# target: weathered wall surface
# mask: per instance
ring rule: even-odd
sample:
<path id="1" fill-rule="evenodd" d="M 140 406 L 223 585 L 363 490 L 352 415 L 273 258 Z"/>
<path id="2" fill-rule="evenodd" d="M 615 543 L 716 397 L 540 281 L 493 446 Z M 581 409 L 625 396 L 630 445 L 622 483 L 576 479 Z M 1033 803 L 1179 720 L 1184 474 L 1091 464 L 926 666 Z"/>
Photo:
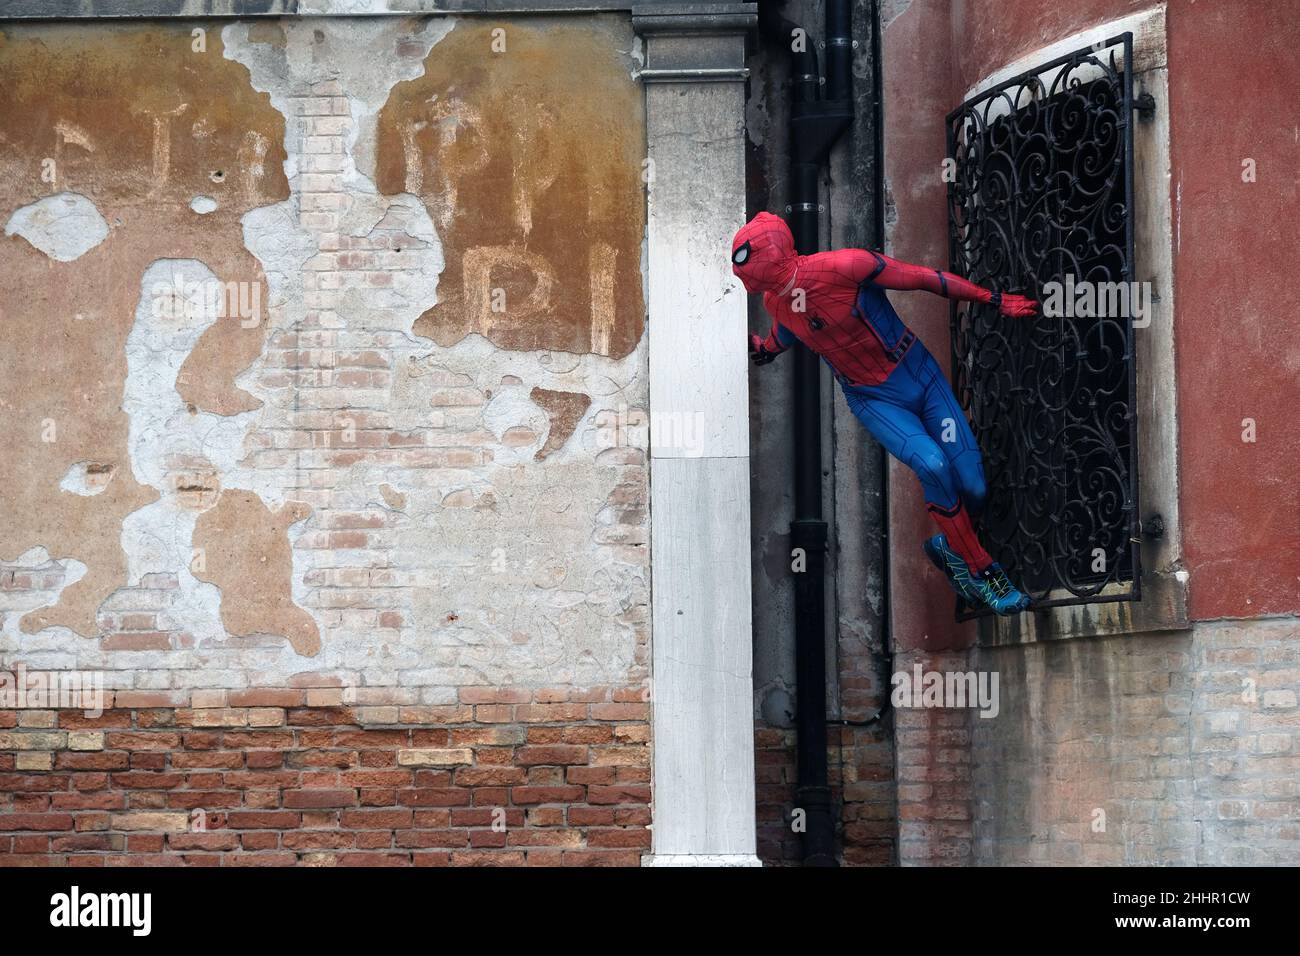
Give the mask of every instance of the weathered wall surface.
<path id="1" fill-rule="evenodd" d="M 596 15 L 561 19 L 345 18 L 227 22 L 4 24 L 0 38 L 0 445 L 0 681 L 10 693 L 17 668 L 103 671 L 108 694 L 100 717 L 44 703 L 0 712 L 0 860 L 13 863 L 304 864 L 636 863 L 649 843 L 648 496 L 643 274 L 645 120 L 630 19 Z"/>
<path id="2" fill-rule="evenodd" d="M 189 707 L 167 707 L 166 695 L 135 691 L 110 696 L 100 717 L 72 709 L 0 710 L 0 861 L 7 865 L 310 865 L 637 865 L 649 839 L 649 791 L 643 759 L 648 733 L 638 693 L 611 703 L 609 691 L 467 687 L 454 705 L 342 707 L 340 690 L 286 688 L 248 691 L 195 691 Z"/>
<path id="3" fill-rule="evenodd" d="M 1295 352 L 1287 326 L 1297 304 L 1261 250 L 1295 244 L 1294 223 L 1279 212 L 1294 202 L 1294 169 L 1300 156 L 1291 128 L 1273 121 L 1295 101 L 1300 74 L 1291 9 L 1286 3 L 1209 4 L 1174 0 L 1166 4 L 1170 97 L 1176 353 L 1181 382 L 1178 398 L 1182 530 L 1193 618 L 1242 617 L 1300 612 L 1296 555 L 1275 515 L 1295 512 L 1293 483 L 1279 481 L 1298 451 L 1294 432 L 1273 417 L 1286 407 L 1274 397 L 1295 395 Z M 1070 5 L 970 0 L 956 5 L 901 0 L 884 4 L 889 127 L 886 138 L 886 171 L 898 211 L 890 240 L 898 255 L 946 259 L 943 189 L 938 164 L 943 154 L 943 116 L 973 83 L 1033 50 L 1089 27 L 1157 5 L 1139 0 L 1096 0 Z M 908 611 L 899 635 L 921 647 L 952 630 L 919 599 Z M 901 315 L 932 345 L 946 333 L 946 307 L 941 303 Z M 925 529 L 904 487 L 895 498 L 897 531 L 916 537 Z M 1230 246 L 1239 271 L 1206 268 Z M 1234 334 L 1226 335 L 1219 311 L 1230 300 Z M 1246 161 L 1253 161 L 1254 181 L 1243 180 Z M 1240 76 L 1232 64 L 1249 64 L 1251 77 Z M 947 643 L 956 645 L 970 638 L 959 631 Z M 1242 440 L 1250 419 L 1256 440 Z M 911 577 L 925 572 L 896 564 Z M 935 55 L 951 43 L 951 57 Z M 936 578 L 926 595 L 938 594 Z M 948 69 L 926 68 L 945 61 Z"/>
<path id="4" fill-rule="evenodd" d="M 59 626 L 86 637 L 98 637 L 97 610 L 115 591 L 130 584 L 128 561 L 120 542 L 125 520 L 161 498 L 145 468 L 188 486 L 189 452 L 181 442 L 152 442 L 150 465 L 132 462 L 141 431 L 177 410 L 190 433 L 234 421 L 262 404 L 234 380 L 262 349 L 267 325 L 196 318 L 187 328 L 134 329 L 142 282 L 152 267 L 160 278 L 170 261 L 199 258 L 219 281 L 243 283 L 264 300 L 265 284 L 258 262 L 242 242 L 240 216 L 289 195 L 284 175 L 284 120 L 249 83 L 246 69 L 221 57 L 219 43 L 206 55 L 191 52 L 188 34 L 169 28 L 113 28 L 90 36 L 81 29 L 12 29 L 0 40 L 1 106 L 4 144 L 0 190 L 6 236 L 0 247 L 3 354 L 1 439 L 10 451 L 0 466 L 6 502 L 0 529 L 0 559 L 17 563 L 7 567 L 5 631 L 14 650 L 20 636 Z M 63 566 L 20 560 L 35 547 L 59 562 L 76 561 L 86 568 L 80 580 L 65 579 Z M 220 194 L 218 209 L 202 216 L 188 208 L 192 198 Z M 172 495 L 173 524 L 194 512 L 188 495 Z M 78 469 L 95 472 L 93 488 L 61 488 Z M 159 347 L 152 369 L 131 365 L 151 344 Z"/>
<path id="5" fill-rule="evenodd" d="M 1173 4 L 1170 10 L 1170 61 L 1197 65 L 1194 69 L 1170 70 L 1171 108 L 1180 118 L 1172 130 L 1177 247 L 1176 296 L 1183 305 L 1178 335 L 1179 374 L 1192 385 L 1180 391 L 1181 471 L 1188 518 L 1184 534 L 1191 577 L 1191 613 L 1199 619 L 1300 613 L 1300 552 L 1282 517 L 1300 510 L 1300 490 L 1293 479 L 1300 441 L 1288 410 L 1300 396 L 1300 346 L 1294 335 L 1300 292 L 1286 281 L 1272 250 L 1300 245 L 1300 223 L 1286 212 L 1297 203 L 1300 133 L 1277 118 L 1292 115 L 1300 89 L 1300 29 L 1293 5 L 1277 0 L 1260 4 L 1212 5 Z M 1203 268 L 1226 248 L 1240 270 Z M 1248 418 L 1256 440 L 1242 441 Z M 1252 182 L 1242 180 L 1248 161 L 1255 171 Z M 1225 323 L 1219 303 L 1231 303 Z"/>
<path id="6" fill-rule="evenodd" d="M 438 300 L 417 321 L 415 331 L 448 348 L 473 332 L 504 348 L 626 357 L 641 339 L 645 312 L 639 281 L 644 197 L 641 179 L 645 149 L 643 125 L 629 122 L 641 114 L 639 85 L 610 75 L 619 72 L 612 47 L 593 57 L 589 31 L 559 30 L 542 20 L 512 25 L 504 53 L 491 54 L 499 25 L 485 20 L 465 22 L 443 40 L 421 76 L 398 85 L 379 117 L 377 183 L 382 192 L 418 194 L 430 210 L 444 245 L 446 279 L 440 284 Z M 493 309 L 492 288 L 514 305 L 507 310 Z"/>
<path id="7" fill-rule="evenodd" d="M 1270 418 L 1288 406 L 1276 398 L 1293 392 L 1287 290 L 1264 302 L 1262 289 L 1278 289 L 1276 265 L 1266 253 L 1295 226 L 1283 213 L 1294 201 L 1294 175 L 1264 175 L 1263 169 L 1295 170 L 1295 130 L 1272 120 L 1295 100 L 1295 27 L 1284 3 L 1210 4 L 1170 0 L 1167 9 L 1181 505 L 1194 626 L 1188 631 L 965 650 L 974 634 L 952 626 L 943 583 L 907 556 L 926 531 L 910 476 L 892 484 L 894 634 L 902 648 L 895 670 L 917 663 L 936 670 L 997 672 L 1002 712 L 990 720 L 963 711 L 917 710 L 898 714 L 900 860 L 910 863 L 1053 864 L 1292 864 L 1297 860 L 1296 779 L 1298 652 L 1296 552 L 1272 515 L 1294 511 L 1294 483 L 1284 479 L 1296 454 L 1294 432 Z M 915 261 L 946 262 L 942 119 L 971 85 L 1007 63 L 1085 28 L 1155 6 L 1140 0 L 1094 0 L 1070 5 L 1017 2 L 890 0 L 882 4 L 886 101 L 885 149 L 892 254 Z M 899 312 L 946 362 L 947 306 L 910 297 Z M 1225 236 L 1244 272 L 1209 268 L 1225 247 Z M 1258 442 L 1240 441 L 1246 417 L 1256 418 Z M 1247 157 L 1261 170 L 1254 184 L 1240 178 Z M 1230 329 L 1219 317 L 1232 302 Z"/>
<path id="8" fill-rule="evenodd" d="M 998 708 L 989 718 L 963 709 L 908 709 L 897 712 L 900 860 L 907 865 L 1294 865 L 1300 832 L 1297 822 L 1296 690 L 1300 677 L 1300 632 L 1293 621 L 1203 623 L 1187 632 L 1053 642 L 932 655 L 902 654 L 897 666 L 905 671 L 918 663 L 925 671 L 998 673 Z"/>
<path id="9" fill-rule="evenodd" d="M 108 667 L 125 688 L 257 687 L 313 672 L 343 685 L 455 688 L 467 684 L 593 684 L 640 680 L 646 634 L 645 466 L 635 431 L 616 427 L 645 402 L 642 275 L 644 126 L 626 22 L 599 18 L 579 22 L 404 20 L 207 24 L 200 50 L 189 26 L 12 26 L 0 42 L 3 161 L 3 416 L 5 512 L 0 541 L 5 570 L 3 653 L 36 666 Z"/>
<path id="10" fill-rule="evenodd" d="M 973 821 L 972 860 L 980 865 L 1295 865 L 1300 834 L 1297 806 L 1296 687 L 1300 682 L 1300 632 L 1293 621 L 1199 623 L 1190 633 L 1039 645 L 1021 650 L 980 650 L 971 662 L 975 668 L 1000 670 L 1003 690 L 999 717 L 969 720 Z"/>

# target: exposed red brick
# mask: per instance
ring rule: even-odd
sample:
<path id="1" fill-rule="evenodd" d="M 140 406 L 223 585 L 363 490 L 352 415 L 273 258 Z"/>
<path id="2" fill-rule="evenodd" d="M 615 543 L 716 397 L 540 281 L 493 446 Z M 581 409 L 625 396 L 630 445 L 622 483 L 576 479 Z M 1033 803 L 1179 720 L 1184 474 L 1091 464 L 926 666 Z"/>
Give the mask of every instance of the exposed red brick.
<path id="1" fill-rule="evenodd" d="M 574 766 L 568 768 L 566 775 L 566 782 L 577 785 L 613 785 L 616 781 L 616 767 L 584 767 Z"/>
<path id="2" fill-rule="evenodd" d="M 232 690 L 229 694 L 229 706 L 239 708 L 253 708 L 270 707 L 295 708 L 303 706 L 306 701 L 306 691 L 295 689 L 265 689 L 261 690 Z"/>
<path id="3" fill-rule="evenodd" d="M 532 692 L 526 688 L 464 687 L 459 690 L 459 698 L 462 703 L 471 704 L 517 704 L 529 702 L 532 698 Z"/>
<path id="4" fill-rule="evenodd" d="M 227 826 L 232 829 L 288 829 L 295 828 L 300 820 L 298 814 L 285 811 L 280 812 L 272 811 L 240 811 L 230 813 L 227 818 Z"/>
<path id="5" fill-rule="evenodd" d="M 357 795 L 355 790 L 293 790 L 284 792 L 282 804 L 285 808 L 315 808 L 338 807 L 354 807 L 357 803 Z"/>
<path id="6" fill-rule="evenodd" d="M 245 850 L 270 850 L 278 848 L 280 840 L 280 836 L 277 832 L 269 831 L 259 831 L 247 832 L 240 834 L 240 845 Z"/>
<path id="7" fill-rule="evenodd" d="M 550 746 L 527 746 L 519 748 L 514 755 L 517 763 L 523 766 L 584 764 L 588 758 L 587 747 L 572 745 L 552 745 Z"/>
<path id="8" fill-rule="evenodd" d="M 493 786 L 507 786 L 525 783 L 526 773 L 524 769 L 516 767 L 462 767 L 455 770 L 455 782 L 460 786 L 470 787 Z"/>
<path id="9" fill-rule="evenodd" d="M 631 867 L 640 865 L 641 851 L 609 850 L 566 850 L 562 855 L 562 866 L 579 866 L 583 867 L 594 866 Z"/>
<path id="10" fill-rule="evenodd" d="M 649 705 L 645 703 L 612 703 L 608 704 L 592 704 L 590 708 L 592 720 L 625 721 L 645 721 L 649 719 Z"/>
<path id="11" fill-rule="evenodd" d="M 393 706 L 408 720 L 403 728 L 358 727 L 351 706 L 301 706 L 306 690 L 211 693 L 196 700 L 221 706 L 202 711 L 172 704 L 174 697 L 138 697 L 145 708 L 112 710 L 93 720 L 75 711 L 58 714 L 57 729 L 103 730 L 103 750 L 56 750 L 54 772 L 12 773 L 14 751 L 0 753 L 0 858 L 86 865 L 346 865 L 346 861 L 376 865 L 635 864 L 648 830 L 648 767 L 637 767 L 645 748 L 614 745 L 616 728 L 637 724 L 592 722 L 587 706 L 610 705 L 608 687 L 537 695 L 517 688 L 470 690 L 458 707 Z M 474 763 L 455 767 L 407 767 L 396 764 L 399 749 L 464 749 Z M 267 729 L 238 725 L 251 707 L 287 708 L 286 726 Z M 189 820 L 186 832 L 121 832 L 113 828 L 147 813 L 158 814 L 160 828 Z M 645 776 L 624 780 L 623 771 Z"/>
<path id="12" fill-rule="evenodd" d="M 351 829 L 397 829 L 411 826 L 412 811 L 408 809 L 388 809 L 370 810 L 349 810 L 342 814 L 341 822 L 344 827 Z"/>
<path id="13" fill-rule="evenodd" d="M 588 799 L 591 804 L 599 804 L 648 803 L 650 798 L 649 787 L 631 785 L 633 786 L 593 786 L 588 789 Z"/>
<path id="14" fill-rule="evenodd" d="M 550 787 L 522 786 L 513 788 L 510 792 L 513 802 L 520 805 L 543 803 L 569 803 L 582 800 L 586 792 L 585 788 L 578 786 L 562 786 Z"/>
<path id="15" fill-rule="evenodd" d="M 56 768 L 62 770 L 127 770 L 130 766 L 130 756 L 125 752 L 71 752 L 61 751 L 56 754 L 55 761 Z"/>
<path id="16" fill-rule="evenodd" d="M 108 635 L 101 639 L 100 644 L 101 649 L 105 651 L 165 651 L 170 650 L 172 646 L 170 632 L 121 632 Z"/>
<path id="17" fill-rule="evenodd" d="M 23 830 L 38 831 L 61 831 L 72 830 L 74 826 L 74 818 L 71 814 L 51 813 L 9 813 L 0 815 L 0 830 L 9 831 Z"/>

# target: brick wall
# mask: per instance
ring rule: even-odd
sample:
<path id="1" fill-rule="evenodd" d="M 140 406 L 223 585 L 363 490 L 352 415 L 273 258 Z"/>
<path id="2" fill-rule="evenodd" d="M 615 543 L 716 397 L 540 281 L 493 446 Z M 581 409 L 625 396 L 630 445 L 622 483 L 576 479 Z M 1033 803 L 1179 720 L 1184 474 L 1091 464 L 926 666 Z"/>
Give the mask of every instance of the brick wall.
<path id="1" fill-rule="evenodd" d="M 894 743 L 890 736 L 891 718 L 886 717 L 883 724 L 870 727 L 844 727 L 839 730 L 840 744 L 836 748 L 841 765 L 840 809 L 842 849 L 843 865 L 884 866 L 896 864 L 898 842 L 898 807 L 894 760 Z"/>
<path id="2" fill-rule="evenodd" d="M 983 719 L 975 709 L 907 708 L 891 710 L 883 726 L 832 729 L 829 756 L 844 864 L 883 865 L 896 860 L 903 865 L 1296 865 L 1300 856 L 1300 625 L 1294 618 L 1197 623 L 1190 631 L 934 653 L 899 652 L 893 671 L 997 672 L 999 714 Z M 800 845 L 788 822 L 795 800 L 795 732 L 757 722 L 756 735 L 760 858 L 772 866 L 797 864 Z M 844 707 L 874 705 L 874 691 L 843 700 Z"/>
<path id="3" fill-rule="evenodd" d="M 846 593 L 861 591 L 864 603 L 883 588 L 878 533 L 879 515 L 872 510 L 863 526 L 865 552 L 858 563 L 848 561 L 842 549 L 837 558 L 838 641 L 836 658 L 838 718 L 846 723 L 828 728 L 829 761 L 833 776 L 832 785 L 839 804 L 842 862 L 846 865 L 891 865 L 896 862 L 898 847 L 898 809 L 894 725 L 895 716 L 889 708 L 889 657 L 884 650 L 883 628 L 874 616 L 881 608 L 855 609 L 846 601 Z M 846 534 L 841 528 L 836 534 L 842 541 Z M 860 486 L 854 481 L 850 486 L 856 491 Z"/>
<path id="4" fill-rule="evenodd" d="M 482 54 L 481 24 L 438 17 L 233 22 L 208 27 L 206 53 L 194 52 L 189 25 L 20 26 L 0 59 L 30 48 L 40 75 L 61 76 L 48 61 L 118 61 L 115 43 L 143 44 L 225 104 L 210 117 L 191 110 L 170 128 L 172 150 L 123 155 L 118 121 L 88 128 L 86 154 L 60 166 L 59 187 L 6 178 L 16 192 L 84 192 L 114 230 L 87 259 L 63 263 L 55 284 L 38 247 L 9 242 L 4 251 L 38 272 L 51 328 L 93 328 L 94 344 L 77 376 L 49 372 L 11 407 L 99 408 L 122 434 L 92 453 L 63 417 L 55 440 L 21 453 L 24 512 L 49 516 L 0 549 L 0 669 L 97 672 L 113 701 L 97 721 L 73 711 L 0 711 L 0 852 L 6 860 L 272 863 L 357 862 L 526 862 L 636 864 L 649 839 L 649 598 L 647 429 L 628 426 L 648 404 L 641 263 L 644 206 L 642 90 L 631 74 L 631 27 L 625 16 L 510 25 L 512 52 L 532 42 L 591 73 L 589 107 L 623 104 L 596 139 L 552 69 L 536 66 L 537 114 L 556 117 L 540 140 L 571 134 L 578 140 L 535 166 L 556 172 L 555 190 L 600 195 L 556 243 L 552 180 L 517 174 L 538 152 L 533 130 L 498 121 L 483 105 L 512 100 L 509 66 L 538 62 L 520 54 L 464 83 L 454 65 L 436 96 L 409 81 Z M 260 293 L 258 322 L 207 307 L 167 311 L 168 277 L 235 284 Z M 79 593 L 89 610 L 73 628 L 22 620 Z M 102 486 L 78 497 L 59 491 L 65 468 L 92 461 Z M 41 108 L 79 116 L 74 84 L 52 83 Z M 465 264 L 484 250 L 499 258 L 516 248 L 524 266 L 474 271 Z M 442 129 L 484 147 L 441 163 Z M 95 323 L 70 318 L 53 291 L 96 304 Z M 19 369 L 45 368 L 39 344 L 14 343 Z M 46 144 L 25 140 L 14 167 L 39 169 Z M 462 335 L 438 334 L 425 315 L 467 317 Z M 30 282 L 0 282 L 0 304 L 31 299 Z M 108 509 L 114 490 L 135 480 L 140 498 Z M 535 265 L 545 310 L 521 291 Z M 594 247 L 615 264 L 585 275 Z M 105 92 L 106 104 L 135 102 L 130 90 Z M 202 809 L 208 830 L 195 833 L 189 811 Z"/>
<path id="5" fill-rule="evenodd" d="M 971 667 L 995 669 L 1001 674 L 1001 714 L 994 720 L 965 715 L 970 738 L 972 861 L 984 865 L 1025 864 L 1102 865 L 1294 865 L 1300 861 L 1300 623 L 1290 619 L 1198 623 L 1191 631 L 975 650 Z"/>
<path id="6" fill-rule="evenodd" d="M 531 865 L 638 865 L 650 842 L 650 783 L 648 707 L 642 687 L 538 690 L 465 689 L 456 703 L 444 706 L 407 705 L 401 692 L 370 694 L 370 705 L 343 704 L 345 691 L 330 688 L 195 692 L 183 707 L 172 693 L 120 692 L 99 718 L 74 710 L 0 710 L 0 865 Z"/>
<path id="7" fill-rule="evenodd" d="M 917 709 L 895 711 L 898 756 L 899 856 L 904 865 L 1294 865 L 1300 858 L 1300 757 L 1296 756 L 1300 726 L 1300 625 L 1293 619 L 1201 623 L 1186 632 L 1043 643 L 933 655 L 900 655 L 895 667 L 998 673 L 1000 713 L 986 720 L 974 710 Z"/>
<path id="8" fill-rule="evenodd" d="M 839 856 L 842 865 L 886 866 L 894 863 L 898 827 L 890 717 L 886 716 L 883 722 L 866 727 L 832 726 L 828 731 L 828 773 L 837 825 Z M 797 804 L 796 732 L 790 728 L 769 727 L 759 720 L 755 729 L 756 757 L 756 807 L 758 827 L 757 854 L 765 865 L 798 865 L 802 858 L 801 836 L 791 826 L 791 811 Z"/>
<path id="9" fill-rule="evenodd" d="M 971 759 L 968 711 L 936 708 L 901 708 L 893 711 L 897 760 L 897 779 L 899 860 L 902 865 L 968 865 L 971 861 Z M 894 672 L 910 673 L 918 663 L 923 671 L 967 671 L 970 666 L 966 652 L 930 654 L 914 651 L 899 653 L 894 660 Z"/>
<path id="10" fill-rule="evenodd" d="M 760 720 L 755 723 L 755 770 L 757 837 L 757 855 L 764 865 L 797 865 L 800 859 L 800 837 L 791 830 L 790 812 L 795 802 L 796 767 L 795 732 L 790 728 L 773 727 Z"/>

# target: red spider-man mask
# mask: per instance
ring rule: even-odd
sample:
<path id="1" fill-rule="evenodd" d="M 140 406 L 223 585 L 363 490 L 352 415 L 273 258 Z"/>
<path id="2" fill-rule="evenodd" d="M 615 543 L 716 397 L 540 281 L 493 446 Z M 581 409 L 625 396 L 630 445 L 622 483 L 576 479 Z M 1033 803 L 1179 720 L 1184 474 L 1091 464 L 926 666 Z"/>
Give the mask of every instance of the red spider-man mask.
<path id="1" fill-rule="evenodd" d="M 760 212 L 737 232 L 733 240 L 732 255 L 732 271 L 742 282 L 748 292 L 784 292 L 794 279 L 796 256 L 792 234 L 784 221 L 779 217 L 766 212 Z"/>

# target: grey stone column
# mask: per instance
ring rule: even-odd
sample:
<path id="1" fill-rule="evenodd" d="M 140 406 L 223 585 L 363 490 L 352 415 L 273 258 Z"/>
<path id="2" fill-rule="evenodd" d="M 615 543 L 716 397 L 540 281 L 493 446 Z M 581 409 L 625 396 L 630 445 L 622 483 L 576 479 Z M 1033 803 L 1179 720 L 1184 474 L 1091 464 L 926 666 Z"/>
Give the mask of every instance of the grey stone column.
<path id="1" fill-rule="evenodd" d="M 651 450 L 652 688 L 654 771 L 653 853 L 644 859 L 647 865 L 757 865 L 755 823 L 746 296 L 730 269 L 730 240 L 745 218 L 744 94 L 746 34 L 756 22 L 755 5 L 742 3 L 641 3 L 633 7 L 634 27 L 645 43 L 645 82 L 650 181 L 648 195 L 649 345 Z"/>

